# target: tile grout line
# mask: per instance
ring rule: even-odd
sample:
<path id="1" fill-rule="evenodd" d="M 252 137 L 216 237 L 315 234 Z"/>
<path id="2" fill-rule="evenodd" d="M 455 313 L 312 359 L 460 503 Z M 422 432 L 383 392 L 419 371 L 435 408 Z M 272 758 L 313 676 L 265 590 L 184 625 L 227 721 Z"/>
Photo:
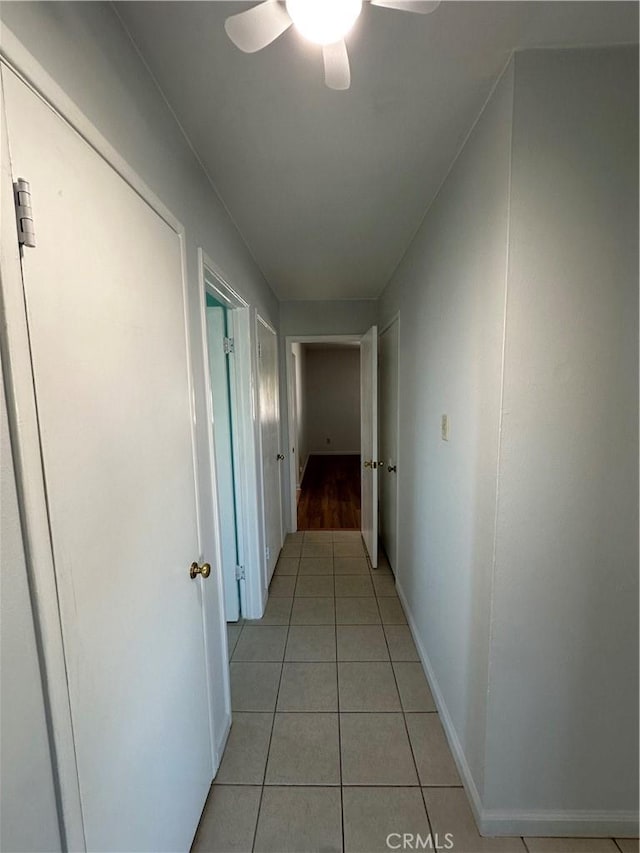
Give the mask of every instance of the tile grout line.
<path id="1" fill-rule="evenodd" d="M 243 629 L 245 625 L 241 625 L 236 638 L 233 644 L 233 648 L 232 646 L 229 650 L 229 642 L 228 645 L 228 662 L 230 667 L 232 661 L 234 652 Z M 227 639 L 229 635 L 228 632 L 228 626 L 227 629 Z"/>
<path id="2" fill-rule="evenodd" d="M 423 787 L 428 789 L 447 790 L 464 790 L 462 785 L 428 785 L 422 786 L 419 784 L 396 784 L 374 785 L 367 783 L 350 783 L 342 786 L 352 788 L 382 788 L 415 789 Z M 341 785 L 333 784 L 305 782 L 303 783 L 279 783 L 272 785 L 265 785 L 265 787 L 297 788 L 302 787 L 333 788 L 337 788 Z M 264 787 L 259 784 L 249 782 L 225 782 L 223 783 L 215 783 L 215 788 L 229 788 Z"/>
<path id="3" fill-rule="evenodd" d="M 298 561 L 298 569 L 294 586 L 294 594 L 292 598 L 292 606 L 288 622 L 280 674 L 273 716 L 271 732 L 268 747 L 260 799 L 254 832 L 252 850 L 255 850 L 257 832 L 266 783 L 266 777 L 277 711 L 284 670 L 286 651 L 290 632 L 292 611 L 295 598 L 295 592 L 300 574 L 300 557 Z M 337 679 L 337 625 L 334 619 L 334 633 L 336 640 L 336 680 L 338 711 L 337 715 L 338 729 L 339 762 L 340 774 L 339 782 L 341 806 L 342 846 L 344 851 L 344 833 L 342 799 L 342 774 L 340 728 L 339 699 L 339 687 Z M 328 786 L 321 785 L 313 786 L 306 785 L 297 786 L 293 785 L 288 787 L 316 787 L 323 788 Z M 333 604 L 335 617 L 335 580 L 334 587 Z"/>
<path id="4" fill-rule="evenodd" d="M 387 636 L 383 625 L 383 633 L 389 656 L 391 668 L 400 704 L 403 722 L 413 762 L 418 784 L 418 788 L 425 812 L 430 838 L 433 839 L 433 828 L 426 801 L 423 787 L 421 781 L 414 750 L 408 728 L 405 709 L 403 704 L 395 670 L 394 663 L 392 658 Z M 379 603 L 378 597 L 376 594 L 376 600 L 380 615 L 382 620 L 382 614 Z"/>
<path id="5" fill-rule="evenodd" d="M 398 711 L 370 710 L 372 711 L 362 710 L 354 711 L 342 710 L 341 713 L 345 715 L 358 714 L 396 714 L 402 712 L 402 708 Z M 302 665 L 308 664 L 313 666 L 334 662 L 325 660 L 313 660 L 291 661 L 285 663 L 294 663 Z M 307 713 L 324 714 L 337 713 L 334 711 L 324 711 L 320 710 L 314 711 L 286 710 L 279 713 L 296 714 L 303 714 Z M 269 713 L 269 711 L 264 711 L 254 709 L 248 710 L 236 709 L 236 713 L 249 714 L 260 714 Z M 373 661 L 369 660 L 363 661 L 356 660 L 356 661 L 341 661 L 341 663 L 375 664 L 380 663 L 387 663 L 390 661 Z M 413 714 L 429 715 L 438 714 L 437 710 L 431 711 L 410 711 L 406 713 Z M 461 785 L 429 785 L 428 787 L 464 787 Z M 275 663 L 272 661 L 259 661 L 258 664 L 269 663 Z"/>
<path id="6" fill-rule="evenodd" d="M 252 845 L 252 851 L 254 851 L 257 839 L 257 834 L 263 801 L 266 782 L 266 777 L 270 754 L 280 691 L 282 682 L 287 644 L 288 642 L 290 627 L 290 618 L 289 620 L 282 655 L 280 670 L 280 676 L 278 682 L 272 719 L 272 723 L 267 750 L 257 813 Z M 296 576 L 296 584 L 297 582 L 297 574 Z"/>
<path id="7" fill-rule="evenodd" d="M 339 766 L 340 788 L 340 809 L 341 831 L 342 851 L 344 853 L 345 847 L 344 794 L 344 785 L 342 755 L 341 713 L 340 700 L 340 685 L 338 655 L 338 634 L 337 611 L 335 588 L 335 552 L 333 558 L 334 580 L 334 607 L 335 623 L 334 628 L 336 655 L 336 677 L 337 699 L 338 733 Z"/>
<path id="8" fill-rule="evenodd" d="M 401 699 L 401 703 L 404 723 L 418 779 L 419 788 L 421 799 L 423 803 L 431 840 L 434 836 L 434 828 L 427 804 L 425 793 L 425 787 L 439 787 L 446 788 L 453 787 L 457 788 L 461 786 L 424 786 L 421 781 L 413 746 L 409 732 L 406 714 L 407 714 Z M 398 685 L 394 666 L 392 661 L 392 668 L 399 695 L 400 694 L 399 685 Z M 404 609 L 400 603 L 405 618 Z M 428 713 L 437 713 L 437 710 Z M 395 575 L 394 577 L 394 586 L 395 584 Z M 385 640 L 386 638 L 386 630 L 385 632 Z"/>

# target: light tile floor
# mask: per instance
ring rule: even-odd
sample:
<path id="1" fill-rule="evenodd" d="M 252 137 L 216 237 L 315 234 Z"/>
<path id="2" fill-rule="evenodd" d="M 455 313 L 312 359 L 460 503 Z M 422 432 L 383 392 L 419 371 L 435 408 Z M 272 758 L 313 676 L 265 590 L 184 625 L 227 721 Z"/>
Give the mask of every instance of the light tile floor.
<path id="1" fill-rule="evenodd" d="M 345 531 L 317 531 L 288 535 L 272 581 L 264 619 L 228 625 L 232 692 L 233 726 L 221 765 L 209 796 L 192 849 L 212 853 L 305 853 L 309 852 L 388 853 L 387 836 L 391 833 L 410 833 L 445 844 L 445 833 L 452 833 L 456 853 L 638 853 L 638 840 L 588 839 L 482 838 L 478 833 L 410 633 L 388 563 L 372 571 L 358 533 Z"/>

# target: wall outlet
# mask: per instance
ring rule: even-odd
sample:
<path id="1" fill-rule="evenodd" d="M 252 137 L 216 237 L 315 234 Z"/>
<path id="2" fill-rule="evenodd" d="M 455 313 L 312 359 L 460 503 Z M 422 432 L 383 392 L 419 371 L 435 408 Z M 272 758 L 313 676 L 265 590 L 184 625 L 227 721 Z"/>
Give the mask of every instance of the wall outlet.
<path id="1" fill-rule="evenodd" d="M 449 441 L 449 419 L 447 414 L 443 414 L 441 417 L 441 437 L 443 441 Z"/>

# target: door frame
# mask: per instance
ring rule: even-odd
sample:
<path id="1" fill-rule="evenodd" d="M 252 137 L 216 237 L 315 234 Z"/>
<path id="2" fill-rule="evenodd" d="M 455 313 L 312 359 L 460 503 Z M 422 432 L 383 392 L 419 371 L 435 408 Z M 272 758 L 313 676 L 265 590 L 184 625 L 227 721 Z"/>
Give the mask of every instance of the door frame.
<path id="1" fill-rule="evenodd" d="M 6 331 L 0 338 L 2 353 L 2 379 L 5 383 L 11 452 L 14 462 L 21 527 L 42 682 L 52 768 L 63 848 L 85 850 L 86 846 L 67 674 L 52 547 L 49 529 L 49 516 L 41 457 L 40 437 L 22 275 L 20 250 L 18 246 L 13 208 L 13 179 L 9 154 L 4 99 L 0 90 L 2 136 L 1 179 L 0 255 L 2 271 L 0 278 L 0 319 Z"/>
<path id="2" fill-rule="evenodd" d="M 235 359 L 230 365 L 230 376 L 234 455 L 234 485 L 237 491 L 237 507 L 236 522 L 238 537 L 238 564 L 244 567 L 245 577 L 239 580 L 241 618 L 257 619 L 261 617 L 265 599 L 261 577 L 262 573 L 263 534 L 258 519 L 262 516 L 259 501 L 259 472 L 256 463 L 256 451 L 259 446 L 254 414 L 256 410 L 255 389 L 255 344 L 252 334 L 252 309 L 248 302 L 231 286 L 220 269 L 200 247 L 197 254 L 200 285 L 200 317 L 207 417 L 210 425 L 213 419 L 213 409 L 206 318 L 206 297 L 207 291 L 229 309 L 233 325 L 234 351 Z M 220 543 L 220 533 L 213 430 L 209 428 L 207 434 L 209 461 L 210 485 L 214 509 L 214 524 L 216 540 Z"/>
<path id="3" fill-rule="evenodd" d="M 277 383 L 276 400 L 278 415 L 278 453 L 282 452 L 282 433 L 280 395 L 281 388 L 280 383 L 279 339 L 278 332 L 269 322 L 256 312 L 254 328 L 256 340 L 255 357 L 255 371 L 256 405 L 259 455 L 260 461 L 259 497 L 262 534 L 262 560 L 264 605 L 266 603 L 270 581 L 269 571 L 269 561 L 266 550 L 268 545 L 266 510 L 264 498 L 264 464 L 261 421 L 260 417 L 259 380 L 258 324 L 261 325 L 274 335 L 276 342 L 276 379 Z M 284 522 L 282 482 L 282 474 L 280 477 L 280 549 L 285 540 Z"/>
<path id="4" fill-rule="evenodd" d="M 359 343 L 363 334 L 357 333 L 351 334 L 317 335 L 289 335 L 285 337 L 285 380 L 287 407 L 287 434 L 289 442 L 286 455 L 288 470 L 289 496 L 289 532 L 297 532 L 297 504 L 296 500 L 297 484 L 297 476 L 295 460 L 295 454 L 292 450 L 293 440 L 297 443 L 296 432 L 296 414 L 293 408 L 292 394 L 290 392 L 291 382 L 295 380 L 293 360 L 292 344 L 301 343 L 325 343 L 348 344 Z"/>
<path id="5" fill-rule="evenodd" d="M 2 211 L 0 230 L 3 260 L 0 281 L 0 319 L 6 331 L 0 341 L 2 349 L 2 380 L 5 384 L 11 447 L 14 462 L 22 532 L 43 686 L 43 693 L 61 835 L 64 849 L 85 851 L 86 843 L 62 630 L 40 443 L 39 426 L 23 287 L 20 250 L 17 242 L 11 168 L 4 100 L 0 86 L 0 107 L 3 155 L 0 159 L 0 203 Z M 47 72 L 4 23 L 0 51 L 0 68 L 14 73 L 91 147 L 150 207 L 178 236 L 180 243 L 188 390 L 191 402 L 191 426 L 198 550 L 202 561 L 202 533 L 195 420 L 195 387 L 191 346 L 192 332 L 188 311 L 189 299 L 185 234 L 184 226 Z M 216 747 L 210 733 L 214 772 L 217 768 Z M 211 734 L 215 725 L 209 705 L 209 725 Z M 226 655 L 227 639 L 225 630 L 222 649 Z M 215 547 L 220 554 L 219 537 Z"/>
<path id="6" fill-rule="evenodd" d="M 378 338 L 379 342 L 379 349 L 381 349 L 380 341 L 382 336 L 397 322 L 397 361 L 396 394 L 397 401 L 396 412 L 396 497 L 395 501 L 396 507 L 396 552 L 394 556 L 395 561 L 393 570 L 396 577 L 398 572 L 399 542 L 398 532 L 399 510 L 400 482 L 402 474 L 401 463 L 400 432 L 400 400 L 401 378 L 400 353 L 401 328 L 400 311 L 397 311 L 385 324 L 380 327 Z M 382 396 L 380 392 L 381 386 L 378 381 L 379 388 L 378 403 L 378 423 L 381 424 L 380 409 Z"/>

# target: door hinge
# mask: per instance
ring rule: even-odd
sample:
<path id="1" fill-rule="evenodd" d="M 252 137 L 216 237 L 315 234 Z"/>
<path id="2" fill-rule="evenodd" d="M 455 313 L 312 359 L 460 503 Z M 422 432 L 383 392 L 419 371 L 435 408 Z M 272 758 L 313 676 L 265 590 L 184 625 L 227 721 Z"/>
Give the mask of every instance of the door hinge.
<path id="1" fill-rule="evenodd" d="M 261 343 L 258 343 L 258 357 L 259 359 L 262 358 L 262 347 Z"/>
<path id="2" fill-rule="evenodd" d="M 223 342 L 224 349 L 224 353 L 227 355 L 234 353 L 235 349 L 234 348 L 234 339 L 230 337 L 224 337 Z"/>
<path id="3" fill-rule="evenodd" d="M 244 580 L 245 578 L 245 567 L 237 564 L 236 568 L 235 577 L 236 575 L 236 580 Z"/>
<path id="4" fill-rule="evenodd" d="M 267 547 L 265 549 L 265 555 L 267 563 L 269 562 L 270 558 L 270 549 L 271 548 Z"/>
<path id="5" fill-rule="evenodd" d="M 31 190 L 29 182 L 19 177 L 14 183 L 14 197 L 19 245 L 30 247 L 36 246 L 31 197 Z"/>

